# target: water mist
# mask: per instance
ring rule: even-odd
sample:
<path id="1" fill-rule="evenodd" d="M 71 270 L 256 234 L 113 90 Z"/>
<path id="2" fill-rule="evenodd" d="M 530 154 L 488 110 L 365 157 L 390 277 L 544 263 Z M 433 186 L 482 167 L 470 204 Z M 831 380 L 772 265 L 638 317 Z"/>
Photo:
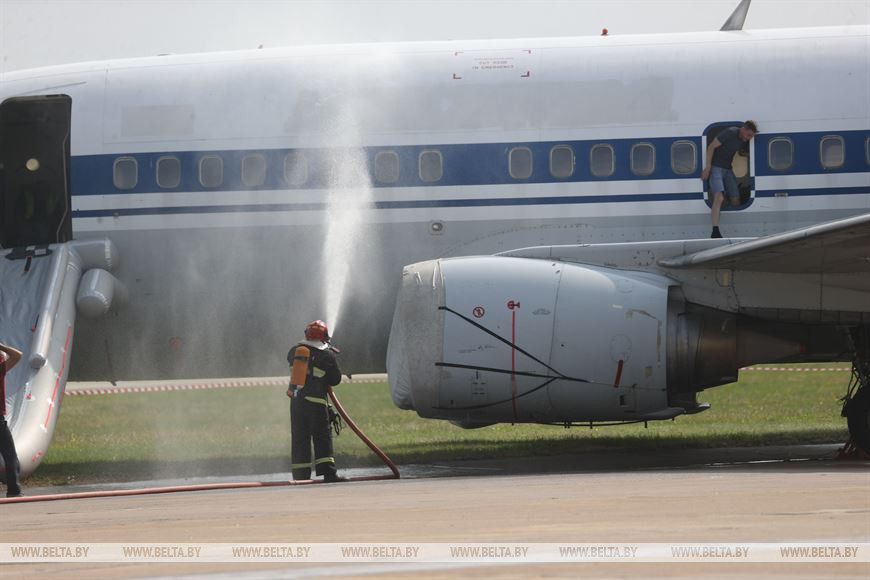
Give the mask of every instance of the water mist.
<path id="1" fill-rule="evenodd" d="M 340 126 L 345 147 L 336 150 L 331 156 L 330 186 L 327 203 L 327 234 L 323 249 L 323 270 L 326 275 L 325 302 L 326 322 L 333 335 L 340 321 L 346 292 L 355 281 L 348 278 L 356 260 L 366 255 L 367 246 L 363 229 L 366 215 L 372 205 L 372 191 L 366 154 L 359 144 L 359 132 L 352 116 L 345 115 L 337 121 Z"/>

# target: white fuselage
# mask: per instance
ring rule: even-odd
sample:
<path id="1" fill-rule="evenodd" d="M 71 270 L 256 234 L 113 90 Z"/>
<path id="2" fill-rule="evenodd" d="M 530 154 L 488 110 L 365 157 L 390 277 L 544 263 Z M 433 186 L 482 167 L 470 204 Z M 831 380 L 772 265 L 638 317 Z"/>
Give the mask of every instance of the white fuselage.
<path id="1" fill-rule="evenodd" d="M 287 368 L 283 356 L 308 320 L 321 317 L 329 281 L 322 266 L 330 196 L 358 195 L 360 188 L 370 189 L 371 202 L 360 213 L 360 242 L 351 265 L 342 324 L 335 334 L 348 371 L 383 370 L 386 341 L 402 265 L 438 257 L 491 253 L 532 245 L 709 237 L 710 212 L 700 179 L 708 126 L 754 118 L 761 129 L 750 149 L 746 203 L 722 215 L 722 232 L 731 237 L 759 236 L 866 211 L 870 208 L 870 35 L 867 26 L 792 30 L 298 48 L 112 61 L 3 74 L 0 80 L 0 100 L 19 95 L 66 94 L 72 98 L 71 181 L 74 237 L 110 237 L 123 260 L 116 274 L 130 291 L 129 306 L 106 319 L 78 323 L 71 379 L 273 375 Z M 346 150 L 358 151 L 367 164 L 364 183 L 336 184 L 336 162 Z M 781 160 L 790 142 L 790 164 Z"/>

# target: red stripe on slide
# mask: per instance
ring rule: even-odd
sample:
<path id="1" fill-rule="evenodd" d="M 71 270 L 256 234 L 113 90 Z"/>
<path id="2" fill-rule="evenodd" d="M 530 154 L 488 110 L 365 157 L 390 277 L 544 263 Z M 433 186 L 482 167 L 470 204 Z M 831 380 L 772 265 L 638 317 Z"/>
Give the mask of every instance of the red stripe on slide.
<path id="1" fill-rule="evenodd" d="M 43 427 L 47 429 L 52 412 L 54 408 L 60 390 L 59 385 L 65 370 L 66 362 L 73 329 L 71 325 L 68 327 L 68 331 L 62 355 L 62 365 L 57 377 L 47 415 Z"/>

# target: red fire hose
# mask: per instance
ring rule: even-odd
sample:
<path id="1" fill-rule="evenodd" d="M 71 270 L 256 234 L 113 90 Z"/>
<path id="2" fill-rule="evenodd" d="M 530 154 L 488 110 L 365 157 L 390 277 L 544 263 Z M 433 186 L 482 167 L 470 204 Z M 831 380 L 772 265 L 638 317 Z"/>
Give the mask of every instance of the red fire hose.
<path id="1" fill-rule="evenodd" d="M 114 497 L 200 491 L 249 488 L 257 488 L 319 484 L 326 483 L 322 480 L 290 480 L 288 481 L 258 482 L 233 482 L 141 488 L 135 489 L 92 491 L 16 497 L 12 498 L 0 498 L 0 504 L 22 503 L 106 497 Z M 342 418 L 359 437 L 384 463 L 393 473 L 389 475 L 363 476 L 346 478 L 347 482 L 387 480 L 400 478 L 399 470 L 392 460 L 370 440 L 348 415 L 331 388 L 328 391 L 329 396 Z"/>
<path id="2" fill-rule="evenodd" d="M 349 416 L 334 393 L 332 387 L 328 387 L 328 394 L 340 415 L 360 439 L 389 467 L 394 476 L 371 476 L 359 478 L 348 478 L 349 481 L 369 480 L 390 479 L 399 479 L 400 475 L 397 467 L 391 459 L 371 441 Z"/>

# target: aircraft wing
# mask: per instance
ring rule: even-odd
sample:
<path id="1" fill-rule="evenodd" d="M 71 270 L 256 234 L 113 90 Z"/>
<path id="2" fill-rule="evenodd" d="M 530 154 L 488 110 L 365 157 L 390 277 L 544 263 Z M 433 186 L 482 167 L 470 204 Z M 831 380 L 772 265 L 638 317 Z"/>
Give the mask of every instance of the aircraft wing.
<path id="1" fill-rule="evenodd" d="M 870 273 L 870 213 L 860 215 L 746 241 L 740 241 L 688 254 L 660 259 L 658 264 L 666 268 L 689 269 L 727 269 L 773 273 L 806 274 L 829 273 Z"/>

